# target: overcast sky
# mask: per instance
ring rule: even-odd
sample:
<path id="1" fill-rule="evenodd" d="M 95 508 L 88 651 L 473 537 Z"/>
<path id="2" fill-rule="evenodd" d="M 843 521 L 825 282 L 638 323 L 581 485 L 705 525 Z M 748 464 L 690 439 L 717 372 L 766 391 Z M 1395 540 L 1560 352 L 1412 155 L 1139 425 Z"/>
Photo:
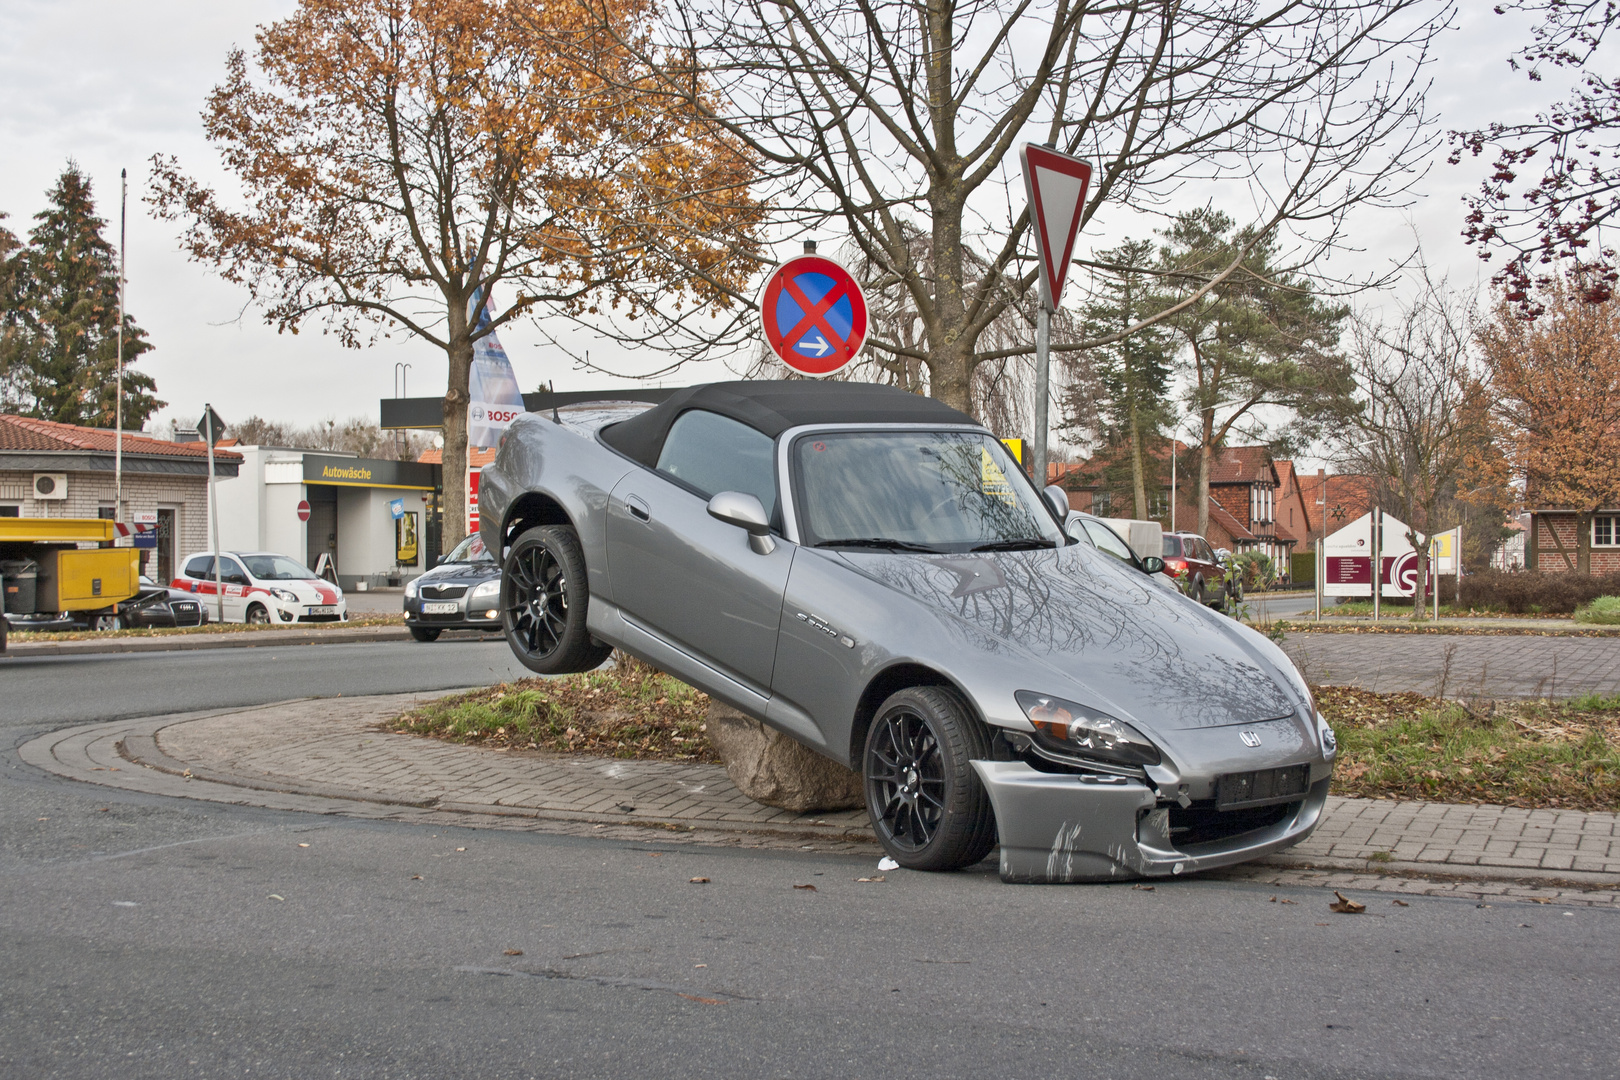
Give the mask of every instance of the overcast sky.
<path id="1" fill-rule="evenodd" d="M 424 343 L 398 338 L 361 351 L 343 349 L 315 323 L 298 335 L 279 335 L 246 305 L 245 293 L 186 260 L 177 247 L 175 226 L 150 218 L 142 199 L 153 153 L 175 154 L 197 176 L 216 178 L 214 156 L 200 134 L 199 111 L 233 44 L 251 49 L 254 28 L 293 10 L 289 0 L 98 2 L 94 0 L 4 0 L 0 15 L 0 204 L 14 233 L 25 234 L 56 176 L 70 157 L 91 177 L 110 238 L 116 242 L 119 169 L 129 169 L 128 309 L 156 346 L 141 362 L 170 406 L 160 417 L 193 422 L 208 399 L 228 422 L 252 414 L 298 423 L 360 415 L 376 418 L 378 398 L 390 396 L 397 363 L 409 363 L 409 394 L 443 394 L 445 357 Z M 1442 39 L 1430 102 L 1443 127 L 1462 129 L 1525 117 L 1563 94 L 1568 85 L 1557 74 L 1539 86 L 1508 70 L 1506 57 L 1523 42 L 1525 19 L 1492 14 L 1490 0 L 1464 0 L 1457 28 Z M 1478 258 L 1460 242 L 1461 194 L 1477 186 L 1485 162 L 1449 167 L 1440 154 L 1419 189 L 1422 196 L 1407 214 L 1370 213 L 1354 226 L 1365 247 L 1354 268 L 1373 271 L 1393 253 L 1407 252 L 1416 227 L 1431 265 L 1466 283 L 1480 278 Z M 537 334 L 518 327 L 501 335 L 525 391 L 553 379 L 560 390 L 611 384 L 536 346 Z M 672 380 L 683 384 L 727 375 L 717 364 L 687 368 Z M 611 355 L 611 347 L 598 342 L 592 356 Z"/>

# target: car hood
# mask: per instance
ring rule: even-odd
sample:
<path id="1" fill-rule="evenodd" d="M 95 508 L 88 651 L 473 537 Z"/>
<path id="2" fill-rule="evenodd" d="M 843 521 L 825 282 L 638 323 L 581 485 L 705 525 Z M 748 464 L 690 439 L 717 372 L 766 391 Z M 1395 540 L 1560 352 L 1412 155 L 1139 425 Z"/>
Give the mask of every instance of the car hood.
<path id="1" fill-rule="evenodd" d="M 1019 688 L 1065 696 L 1159 732 L 1242 724 L 1296 715 L 1308 692 L 1284 653 L 1263 636 L 1183 596 L 1156 586 L 1146 575 L 1086 545 L 1076 544 L 1061 548 L 1022 552 L 930 556 L 898 553 L 839 552 L 839 557 L 856 571 L 944 616 L 964 643 L 990 654 L 1000 663 L 1026 666 L 1029 671 L 1016 677 Z"/>
<path id="2" fill-rule="evenodd" d="M 454 581 L 469 583 L 475 583 L 499 577 L 501 572 L 499 565 L 492 561 L 485 562 L 441 564 L 427 571 L 416 579 L 419 583 Z"/>
<path id="3" fill-rule="evenodd" d="M 304 579 L 302 580 L 263 580 L 256 583 L 255 588 L 264 590 L 279 589 L 290 591 L 298 598 L 298 602 L 306 604 L 338 604 L 344 599 L 340 589 L 326 581 L 318 579 Z"/>

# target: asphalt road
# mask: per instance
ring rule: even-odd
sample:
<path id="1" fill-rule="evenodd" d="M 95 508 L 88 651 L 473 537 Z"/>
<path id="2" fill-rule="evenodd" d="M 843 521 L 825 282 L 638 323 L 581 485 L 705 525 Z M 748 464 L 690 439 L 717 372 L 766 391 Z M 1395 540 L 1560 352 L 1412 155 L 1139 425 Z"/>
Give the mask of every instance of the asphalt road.
<path id="1" fill-rule="evenodd" d="M 42 660 L 0 668 L 0 1077 L 660 1077 L 1029 1076 L 1298 1078 L 1612 1076 L 1620 1040 L 1619 913 L 1410 896 L 1409 908 L 1366 893 L 1367 915 L 1333 915 L 1322 892 L 1204 879 L 1155 886 L 1004 887 L 992 873 L 876 875 L 875 859 L 804 851 L 744 850 L 368 822 L 139 796 L 44 776 L 17 762 L 14 745 L 40 730 L 141 708 L 265 701 L 292 684 L 300 694 L 442 687 L 508 675 L 497 644 L 327 646 Z"/>

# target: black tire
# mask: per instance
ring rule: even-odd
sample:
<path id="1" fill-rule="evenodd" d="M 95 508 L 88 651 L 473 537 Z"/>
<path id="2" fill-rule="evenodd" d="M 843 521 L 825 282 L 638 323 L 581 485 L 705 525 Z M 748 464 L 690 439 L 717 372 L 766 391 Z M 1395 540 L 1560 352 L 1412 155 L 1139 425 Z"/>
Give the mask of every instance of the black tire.
<path id="1" fill-rule="evenodd" d="M 935 685 L 899 690 L 882 704 L 872 722 L 861 758 L 866 802 L 876 835 L 886 852 L 905 868 L 946 872 L 981 862 L 997 841 L 991 800 L 969 762 L 989 757 L 989 734 L 956 691 Z"/>
<path id="2" fill-rule="evenodd" d="M 245 622 L 249 624 L 263 625 L 271 623 L 271 617 L 267 609 L 261 604 L 255 603 L 249 606 L 245 614 Z"/>
<path id="3" fill-rule="evenodd" d="M 1206 593 L 1203 579 L 1200 577 L 1195 579 L 1188 595 L 1200 604 L 1206 603 Z"/>
<path id="4" fill-rule="evenodd" d="M 408 628 L 412 637 L 418 642 L 429 643 L 436 641 L 442 633 L 442 628 L 430 628 L 413 626 Z"/>
<path id="5" fill-rule="evenodd" d="M 90 619 L 90 629 L 94 631 L 109 631 L 123 628 L 123 621 L 118 615 L 97 614 Z"/>
<path id="6" fill-rule="evenodd" d="M 575 530 L 567 526 L 542 526 L 526 530 L 511 547 L 505 563 L 501 595 L 501 622 L 507 641 L 520 662 L 533 671 L 547 675 L 589 671 L 601 665 L 612 652 L 611 646 L 594 643 L 586 628 L 589 593 L 585 561 Z"/>

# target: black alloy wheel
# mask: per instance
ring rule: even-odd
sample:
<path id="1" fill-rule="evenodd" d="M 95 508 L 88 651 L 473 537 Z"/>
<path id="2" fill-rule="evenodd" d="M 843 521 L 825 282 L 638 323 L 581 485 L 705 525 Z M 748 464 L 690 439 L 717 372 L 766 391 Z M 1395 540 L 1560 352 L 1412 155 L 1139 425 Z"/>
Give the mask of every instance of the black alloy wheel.
<path id="1" fill-rule="evenodd" d="M 442 628 L 436 628 L 413 626 L 408 628 L 412 637 L 418 642 L 429 643 L 436 641 L 442 633 Z"/>
<path id="2" fill-rule="evenodd" d="M 988 758 L 989 735 L 956 691 L 938 685 L 901 690 L 886 700 L 869 727 L 863 758 L 864 787 L 868 811 L 880 843 L 892 858 L 907 868 L 932 871 L 955 870 L 981 861 L 992 848 L 997 834 L 990 800 L 971 765 L 971 760 Z"/>
<path id="3" fill-rule="evenodd" d="M 515 656 L 528 668 L 542 674 L 560 674 L 593 670 L 611 655 L 612 647 L 596 643 L 585 628 L 589 597 L 585 562 L 576 533 L 568 526 L 542 526 L 525 531 L 509 551 L 502 580 L 501 605 L 502 626 Z"/>

